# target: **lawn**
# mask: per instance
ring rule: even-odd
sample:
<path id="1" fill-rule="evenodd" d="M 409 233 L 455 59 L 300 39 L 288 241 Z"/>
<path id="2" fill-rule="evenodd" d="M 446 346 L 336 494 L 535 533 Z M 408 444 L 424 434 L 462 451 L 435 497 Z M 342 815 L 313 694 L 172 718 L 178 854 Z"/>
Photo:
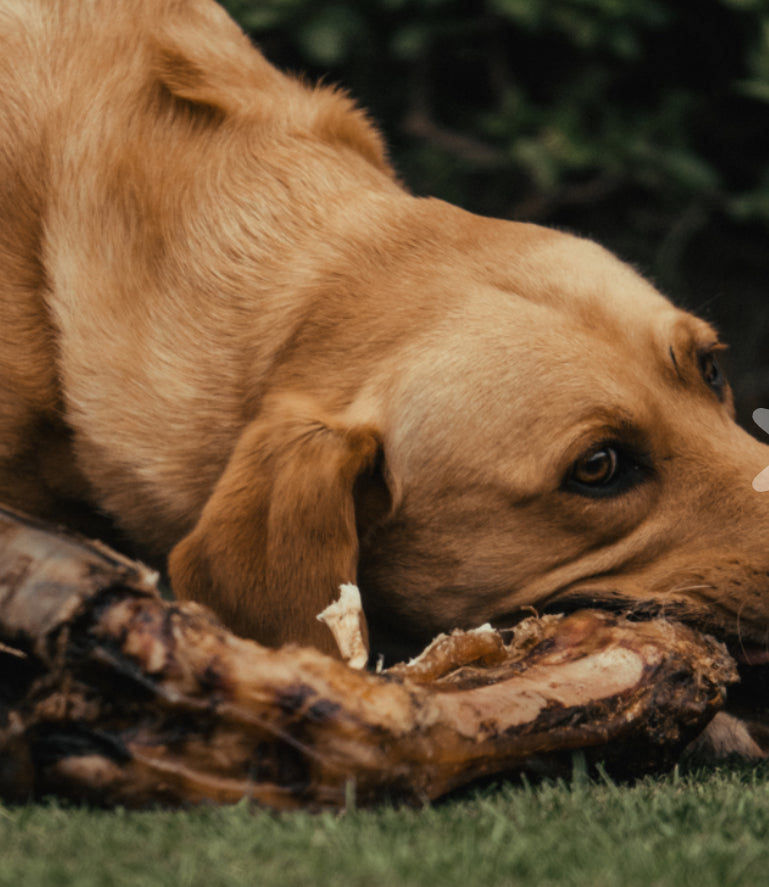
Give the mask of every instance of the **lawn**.
<path id="1" fill-rule="evenodd" d="M 179 812 L 92 811 L 52 804 L 0 808 L 0 845 L 3 849 L 0 884 L 18 887 L 145 885 L 218 887 L 222 885 L 337 887 L 370 887 L 534 885 L 582 885 L 614 887 L 640 885 L 731 886 L 769 884 L 769 764 L 751 768 L 736 766 L 643 780 L 631 786 L 619 786 L 607 779 L 492 786 L 418 810 L 383 807 L 375 810 L 316 815 L 297 813 L 276 815 L 241 804 L 233 808 L 210 808 Z"/>

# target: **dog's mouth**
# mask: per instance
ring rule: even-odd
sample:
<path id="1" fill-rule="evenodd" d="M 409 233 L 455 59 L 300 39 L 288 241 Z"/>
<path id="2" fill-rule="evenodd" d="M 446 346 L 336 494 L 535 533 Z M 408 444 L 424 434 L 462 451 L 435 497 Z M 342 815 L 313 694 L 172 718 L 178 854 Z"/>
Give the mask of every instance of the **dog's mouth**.
<path id="1" fill-rule="evenodd" d="M 680 599 L 634 599 L 616 592 L 574 590 L 555 598 L 544 608 L 544 612 L 567 613 L 585 609 L 608 610 L 631 620 L 645 621 L 657 618 L 663 618 L 682 623 L 723 643 L 737 664 L 739 681 L 729 688 L 725 712 L 743 722 L 751 740 L 757 744 L 759 757 L 769 754 L 769 619 L 764 627 L 741 621 L 736 614 L 714 602 Z M 735 746 L 731 751 L 752 758 L 755 753 Z"/>
<path id="2" fill-rule="evenodd" d="M 684 756 L 691 762 L 709 762 L 733 755 L 748 760 L 757 760 L 769 757 L 769 617 L 764 626 L 747 623 L 717 601 L 698 601 L 669 596 L 658 598 L 635 598 L 613 590 L 583 589 L 562 592 L 537 609 L 538 614 L 572 613 L 581 610 L 604 610 L 633 621 L 643 622 L 659 618 L 681 623 L 724 644 L 737 665 L 738 681 L 729 687 L 726 702 L 718 728 L 712 731 L 707 730 L 687 748 Z M 508 628 L 532 612 L 528 610 L 493 623 Z"/>
<path id="3" fill-rule="evenodd" d="M 657 618 L 663 618 L 683 623 L 700 632 L 711 636 L 723 643 L 738 664 L 741 674 L 744 670 L 758 668 L 766 670 L 766 681 L 769 686 L 769 616 L 765 626 L 757 627 L 740 620 L 739 615 L 720 607 L 714 602 L 703 603 L 682 598 L 650 599 L 636 599 L 612 590 L 580 591 L 566 592 L 552 599 L 543 609 L 543 613 L 568 613 L 586 609 L 598 609 L 615 613 L 633 621 L 646 621 Z"/>

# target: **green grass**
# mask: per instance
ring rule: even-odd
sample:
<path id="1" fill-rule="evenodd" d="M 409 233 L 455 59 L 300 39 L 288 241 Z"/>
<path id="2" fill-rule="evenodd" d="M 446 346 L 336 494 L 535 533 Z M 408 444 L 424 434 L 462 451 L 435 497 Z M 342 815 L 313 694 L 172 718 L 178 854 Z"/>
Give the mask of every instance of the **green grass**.
<path id="1" fill-rule="evenodd" d="M 755 768 L 736 767 L 642 781 L 632 786 L 618 786 L 608 781 L 495 786 L 419 810 L 384 808 L 340 814 L 271 814 L 242 804 L 233 808 L 210 808 L 179 812 L 95 811 L 50 804 L 0 808 L 0 884 L 16 887 L 144 885 L 216 887 L 220 885 L 338 887 L 371 887 L 535 885 L 589 885 L 593 887 L 633 887 L 637 885 L 731 886 L 769 884 L 769 765 Z"/>

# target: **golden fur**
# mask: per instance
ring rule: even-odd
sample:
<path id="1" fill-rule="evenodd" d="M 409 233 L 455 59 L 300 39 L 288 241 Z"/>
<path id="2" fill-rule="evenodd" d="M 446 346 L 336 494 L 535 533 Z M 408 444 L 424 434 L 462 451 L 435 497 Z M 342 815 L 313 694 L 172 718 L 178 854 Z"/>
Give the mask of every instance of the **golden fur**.
<path id="1" fill-rule="evenodd" d="M 330 648 L 328 630 L 314 619 L 346 581 L 360 582 L 376 651 L 417 644 L 443 628 L 514 620 L 522 607 L 574 606 L 589 602 L 650 612 L 664 609 L 760 648 L 769 627 L 769 502 L 751 488 L 751 478 L 769 463 L 769 451 L 733 424 L 729 395 L 711 363 L 718 337 L 707 324 L 677 309 L 634 272 L 593 243 L 534 226 L 479 218 L 436 200 L 413 198 L 397 183 L 376 130 L 342 93 L 305 85 L 270 66 L 213 0 L 0 0 L 0 500 L 40 514 L 67 519 L 81 501 L 110 515 L 145 558 L 161 563 L 170 552 L 170 574 L 177 593 L 209 603 L 234 629 L 271 644 L 292 640 Z M 575 483 L 620 452 L 625 487 Z"/>

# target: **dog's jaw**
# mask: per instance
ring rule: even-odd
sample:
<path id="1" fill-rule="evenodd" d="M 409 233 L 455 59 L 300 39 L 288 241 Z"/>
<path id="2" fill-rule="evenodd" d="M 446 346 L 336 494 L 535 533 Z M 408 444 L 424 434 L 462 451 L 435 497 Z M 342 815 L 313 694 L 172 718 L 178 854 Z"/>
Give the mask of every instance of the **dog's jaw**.
<path id="1" fill-rule="evenodd" d="M 723 642 L 740 665 L 755 667 L 769 665 L 769 617 L 765 618 L 763 628 L 760 618 L 755 615 L 749 620 L 742 618 L 740 612 L 729 607 L 725 601 L 719 599 L 715 586 L 709 586 L 711 594 L 706 597 L 697 597 L 691 592 L 686 596 L 677 591 L 648 596 L 627 594 L 610 587 L 586 587 L 557 594 L 542 607 L 542 613 L 568 613 L 583 609 L 600 609 L 622 614 L 628 618 L 642 621 L 660 617 L 684 623 Z"/>

